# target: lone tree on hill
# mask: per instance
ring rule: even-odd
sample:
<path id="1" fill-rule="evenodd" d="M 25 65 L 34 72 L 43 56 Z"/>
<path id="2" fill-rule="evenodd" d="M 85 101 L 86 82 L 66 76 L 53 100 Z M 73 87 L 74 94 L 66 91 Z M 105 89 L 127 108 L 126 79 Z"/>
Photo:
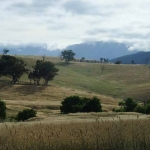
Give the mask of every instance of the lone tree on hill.
<path id="1" fill-rule="evenodd" d="M 85 57 L 82 57 L 80 60 L 80 62 L 84 62 L 85 61 Z"/>
<path id="2" fill-rule="evenodd" d="M 122 63 L 119 59 L 118 62 L 117 60 L 115 64 L 121 64 Z"/>
<path id="3" fill-rule="evenodd" d="M 135 64 L 135 61 L 133 60 L 130 62 L 133 64 Z"/>
<path id="4" fill-rule="evenodd" d="M 37 60 L 36 64 L 34 68 L 34 70 L 29 73 L 28 78 L 30 79 L 30 83 L 31 85 L 31 80 L 34 80 L 34 83 L 37 83 L 38 86 L 40 83 L 41 78 L 45 79 L 44 80 L 44 85 L 47 86 L 49 81 L 52 80 L 53 80 L 53 79 L 59 70 L 56 68 L 55 67 L 54 63 L 47 61 Z"/>
<path id="5" fill-rule="evenodd" d="M 100 62 L 102 63 L 104 59 L 105 58 L 100 58 Z"/>
<path id="6" fill-rule="evenodd" d="M 13 56 L 6 55 L 2 55 L 1 59 L 0 60 L 0 76 L 7 76 L 11 78 L 12 79 L 12 83 L 16 84 L 14 83 L 19 82 L 20 77 L 25 73 L 29 72 L 28 71 L 25 67 L 26 67 L 26 63 L 21 59 L 17 58 Z"/>
<path id="7" fill-rule="evenodd" d="M 64 59 L 66 63 L 68 63 L 72 60 L 74 60 L 75 53 L 71 50 L 65 50 L 61 52 L 61 55 L 63 59 Z"/>
<path id="8" fill-rule="evenodd" d="M 10 51 L 8 49 L 3 49 L 3 55 L 5 55 Z"/>

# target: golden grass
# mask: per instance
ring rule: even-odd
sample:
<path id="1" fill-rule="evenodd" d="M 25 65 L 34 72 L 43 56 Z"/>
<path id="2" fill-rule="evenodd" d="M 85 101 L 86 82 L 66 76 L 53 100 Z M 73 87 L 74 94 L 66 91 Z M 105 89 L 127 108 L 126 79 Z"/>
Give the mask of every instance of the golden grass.
<path id="1" fill-rule="evenodd" d="M 53 81 L 50 82 L 50 86 L 47 87 L 43 86 L 29 85 L 29 81 L 26 74 L 20 80 L 20 84 L 15 85 L 9 84 L 10 79 L 3 77 L 0 78 L 0 98 L 6 102 L 7 106 L 7 112 L 8 116 L 16 116 L 17 112 L 26 108 L 35 108 L 38 112 L 38 117 L 46 117 L 54 113 L 59 113 L 59 109 L 61 102 L 65 97 L 73 95 L 77 95 L 85 97 L 90 97 L 96 96 L 101 99 L 103 110 L 109 112 L 114 108 L 118 108 L 118 102 L 122 99 L 129 97 L 142 101 L 145 100 L 150 99 L 150 88 L 149 78 L 150 70 L 147 66 L 141 65 L 121 65 L 105 64 L 105 69 L 103 75 L 101 72 L 101 64 L 97 63 L 73 62 L 69 65 L 65 65 L 59 58 L 53 57 L 46 57 L 46 61 L 51 61 L 55 63 L 57 68 L 59 68 L 59 75 L 55 77 Z M 37 59 L 42 59 L 42 57 L 36 56 L 20 56 L 27 62 L 29 70 L 34 65 Z"/>
<path id="2" fill-rule="evenodd" d="M 150 72 L 150 70 L 148 66 L 144 65 L 133 65 L 129 64 L 127 65 L 101 64 L 105 66 L 104 72 L 102 75 L 101 69 L 101 65 L 100 63 L 95 63 L 75 62 L 71 62 L 70 65 L 65 65 L 59 58 L 55 57 L 46 57 L 46 60 L 54 62 L 59 70 L 59 75 L 55 77 L 55 79 L 49 84 L 53 84 L 58 86 L 67 87 L 74 89 L 85 90 L 83 91 L 94 92 L 100 94 L 107 95 L 119 98 L 124 98 L 128 97 L 128 93 L 132 97 L 140 101 L 143 95 L 144 96 L 144 98 L 149 98 L 150 96 L 149 92 L 147 92 L 147 91 L 143 94 L 143 90 L 150 86 L 149 78 Z M 31 69 L 37 59 L 42 59 L 42 57 L 36 56 L 23 56 L 22 58 L 27 62 L 29 70 L 30 69 Z M 24 81 L 28 82 L 27 76 L 26 78 L 25 76 L 21 79 L 24 83 Z M 141 93 L 142 95 L 141 97 L 138 98 L 139 97 Z M 135 92 L 137 93 L 135 97 Z M 141 87 L 140 89 L 137 87 Z"/>
<path id="3" fill-rule="evenodd" d="M 43 123 L 21 124 L 0 124 L 0 149 L 5 150 L 11 149 L 12 150 L 52 150 L 110 150 L 150 150 L 150 120 L 143 120 L 139 119 L 133 120 L 125 120 L 119 119 L 116 121 L 102 121 L 98 120 L 95 122 L 78 123 L 56 124 Z"/>
<path id="4" fill-rule="evenodd" d="M 20 111 L 26 108 L 31 108 L 35 109 L 39 112 L 38 115 L 42 113 L 42 116 L 46 116 L 54 110 L 56 110 L 60 112 L 59 109 L 61 105 L 61 102 L 65 97 L 73 95 L 77 95 L 85 97 L 90 97 L 96 96 L 101 99 L 101 101 L 103 105 L 103 110 L 107 111 L 111 111 L 114 107 L 117 107 L 119 100 L 116 99 L 108 96 L 100 95 L 95 93 L 89 92 L 91 93 L 81 90 L 80 90 L 53 85 L 47 87 L 43 86 L 27 85 L 20 85 L 2 84 L 1 82 L 1 98 L 6 102 L 7 108 L 7 112 L 8 116 L 13 116 L 17 114 L 19 110 Z"/>

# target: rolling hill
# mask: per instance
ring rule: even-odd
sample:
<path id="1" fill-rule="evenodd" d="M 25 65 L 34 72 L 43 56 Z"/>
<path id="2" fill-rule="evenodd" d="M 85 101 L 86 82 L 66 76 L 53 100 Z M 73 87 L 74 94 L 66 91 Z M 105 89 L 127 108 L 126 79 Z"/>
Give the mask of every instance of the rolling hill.
<path id="1" fill-rule="evenodd" d="M 110 112 L 114 108 L 118 107 L 118 103 L 119 101 L 128 97 L 131 97 L 135 100 L 143 102 L 143 100 L 150 100 L 150 80 L 149 82 L 150 71 L 149 67 L 144 65 L 123 65 L 105 64 L 97 63 L 75 62 L 71 62 L 68 66 L 62 61 L 58 58 L 54 57 L 46 57 L 46 61 L 50 61 L 54 63 L 59 70 L 58 75 L 49 84 L 49 86 L 43 86 L 43 81 L 41 80 L 41 86 L 33 85 L 29 85 L 29 79 L 25 73 L 20 80 L 20 83 L 15 85 L 10 83 L 11 79 L 4 77 L 0 77 L 0 98 L 6 102 L 7 108 L 8 116 L 15 116 L 17 112 L 26 108 L 35 108 L 38 112 L 38 117 L 42 118 L 49 117 L 60 116 L 60 112 L 59 109 L 62 101 L 65 97 L 73 95 L 77 95 L 85 97 L 91 97 L 96 96 L 102 101 L 103 110 Z M 31 69 L 34 64 L 35 64 L 36 60 L 41 59 L 41 56 L 19 56 L 28 64 L 27 68 Z M 101 66 L 104 66 L 104 71 L 102 74 Z"/>
<path id="2" fill-rule="evenodd" d="M 119 57 L 111 60 L 109 61 L 114 63 L 119 60 L 120 62 L 121 60 L 122 64 L 131 64 L 131 61 L 134 60 L 134 63 L 137 64 L 149 64 L 150 62 L 150 52 L 138 52 L 138 53 L 127 55 L 120 57 Z"/>

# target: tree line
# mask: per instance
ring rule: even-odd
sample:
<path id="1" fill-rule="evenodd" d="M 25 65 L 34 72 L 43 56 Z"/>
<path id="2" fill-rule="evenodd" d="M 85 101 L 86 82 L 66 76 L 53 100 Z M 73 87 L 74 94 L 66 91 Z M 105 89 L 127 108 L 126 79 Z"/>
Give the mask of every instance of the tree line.
<path id="1" fill-rule="evenodd" d="M 11 83 L 16 84 L 18 82 L 19 84 L 19 81 L 23 74 L 27 74 L 30 81 L 30 83 L 31 85 L 33 80 L 35 85 L 36 84 L 39 85 L 41 79 L 44 79 L 44 85 L 47 86 L 49 81 L 54 79 L 53 78 L 58 74 L 59 69 L 56 68 L 54 63 L 48 61 L 42 60 L 37 60 L 35 65 L 34 65 L 32 70 L 27 69 L 27 63 L 22 60 L 21 58 L 17 58 L 13 56 L 7 55 L 6 51 L 0 58 L 0 77 L 2 76 L 6 76 L 10 78 L 11 78 Z"/>

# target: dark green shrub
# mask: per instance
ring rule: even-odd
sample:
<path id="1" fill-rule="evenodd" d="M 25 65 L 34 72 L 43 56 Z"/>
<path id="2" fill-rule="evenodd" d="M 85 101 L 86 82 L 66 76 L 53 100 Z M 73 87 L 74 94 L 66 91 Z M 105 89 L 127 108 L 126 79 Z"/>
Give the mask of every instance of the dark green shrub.
<path id="1" fill-rule="evenodd" d="M 20 111 L 16 117 L 16 120 L 20 121 L 24 121 L 30 118 L 35 117 L 36 117 L 36 113 L 38 113 L 33 109 L 25 109 L 22 111 Z"/>
<path id="2" fill-rule="evenodd" d="M 83 100 L 78 96 L 69 96 L 71 97 L 67 97 L 64 99 L 65 100 L 61 102 L 62 106 L 60 108 L 61 112 L 64 113 L 73 113 L 80 112 L 83 104 Z"/>
<path id="3" fill-rule="evenodd" d="M 133 100 L 132 98 L 128 98 L 125 100 L 125 104 L 124 108 L 126 112 L 133 112 L 137 105 L 138 104 L 134 101 Z"/>
<path id="4" fill-rule="evenodd" d="M 82 98 L 78 96 L 72 96 L 65 98 L 63 102 L 62 100 L 62 106 L 60 107 L 61 113 L 69 113 L 84 112 L 102 112 L 102 107 L 100 101 L 97 97 L 93 97 L 92 99 L 88 98 Z"/>
<path id="5" fill-rule="evenodd" d="M 145 113 L 145 107 L 140 105 L 136 106 L 136 107 L 134 111 L 140 113 Z"/>
<path id="6" fill-rule="evenodd" d="M 6 116 L 6 106 L 5 102 L 0 100 L 0 120 L 5 120 Z"/>
<path id="7" fill-rule="evenodd" d="M 82 109 L 83 112 L 102 112 L 102 107 L 100 101 L 97 97 L 94 97 L 91 99 L 84 98 L 85 104 Z"/>
<path id="8" fill-rule="evenodd" d="M 122 109 L 126 112 L 133 112 L 135 109 L 137 105 L 138 104 L 134 101 L 133 100 L 132 98 L 128 98 L 123 102 L 119 102 L 119 106 L 121 106 L 121 110 Z"/>
<path id="9" fill-rule="evenodd" d="M 118 62 L 117 60 L 115 64 L 121 64 L 122 62 L 118 60 Z"/>
<path id="10" fill-rule="evenodd" d="M 150 103 L 148 103 L 145 107 L 145 112 L 146 114 L 150 114 Z"/>
<path id="11" fill-rule="evenodd" d="M 112 111 L 115 112 L 125 112 L 124 109 L 120 108 L 116 109 L 114 107 Z"/>
<path id="12" fill-rule="evenodd" d="M 150 100 L 147 100 L 146 102 L 146 106 L 148 104 L 150 104 Z"/>
<path id="13" fill-rule="evenodd" d="M 114 109 L 113 111 L 118 112 L 132 112 L 136 110 L 135 108 L 139 105 L 131 98 L 127 98 L 126 100 L 119 102 L 119 104 L 117 105 L 122 106 L 118 109 Z M 137 111 L 140 109 L 138 106 Z"/>

